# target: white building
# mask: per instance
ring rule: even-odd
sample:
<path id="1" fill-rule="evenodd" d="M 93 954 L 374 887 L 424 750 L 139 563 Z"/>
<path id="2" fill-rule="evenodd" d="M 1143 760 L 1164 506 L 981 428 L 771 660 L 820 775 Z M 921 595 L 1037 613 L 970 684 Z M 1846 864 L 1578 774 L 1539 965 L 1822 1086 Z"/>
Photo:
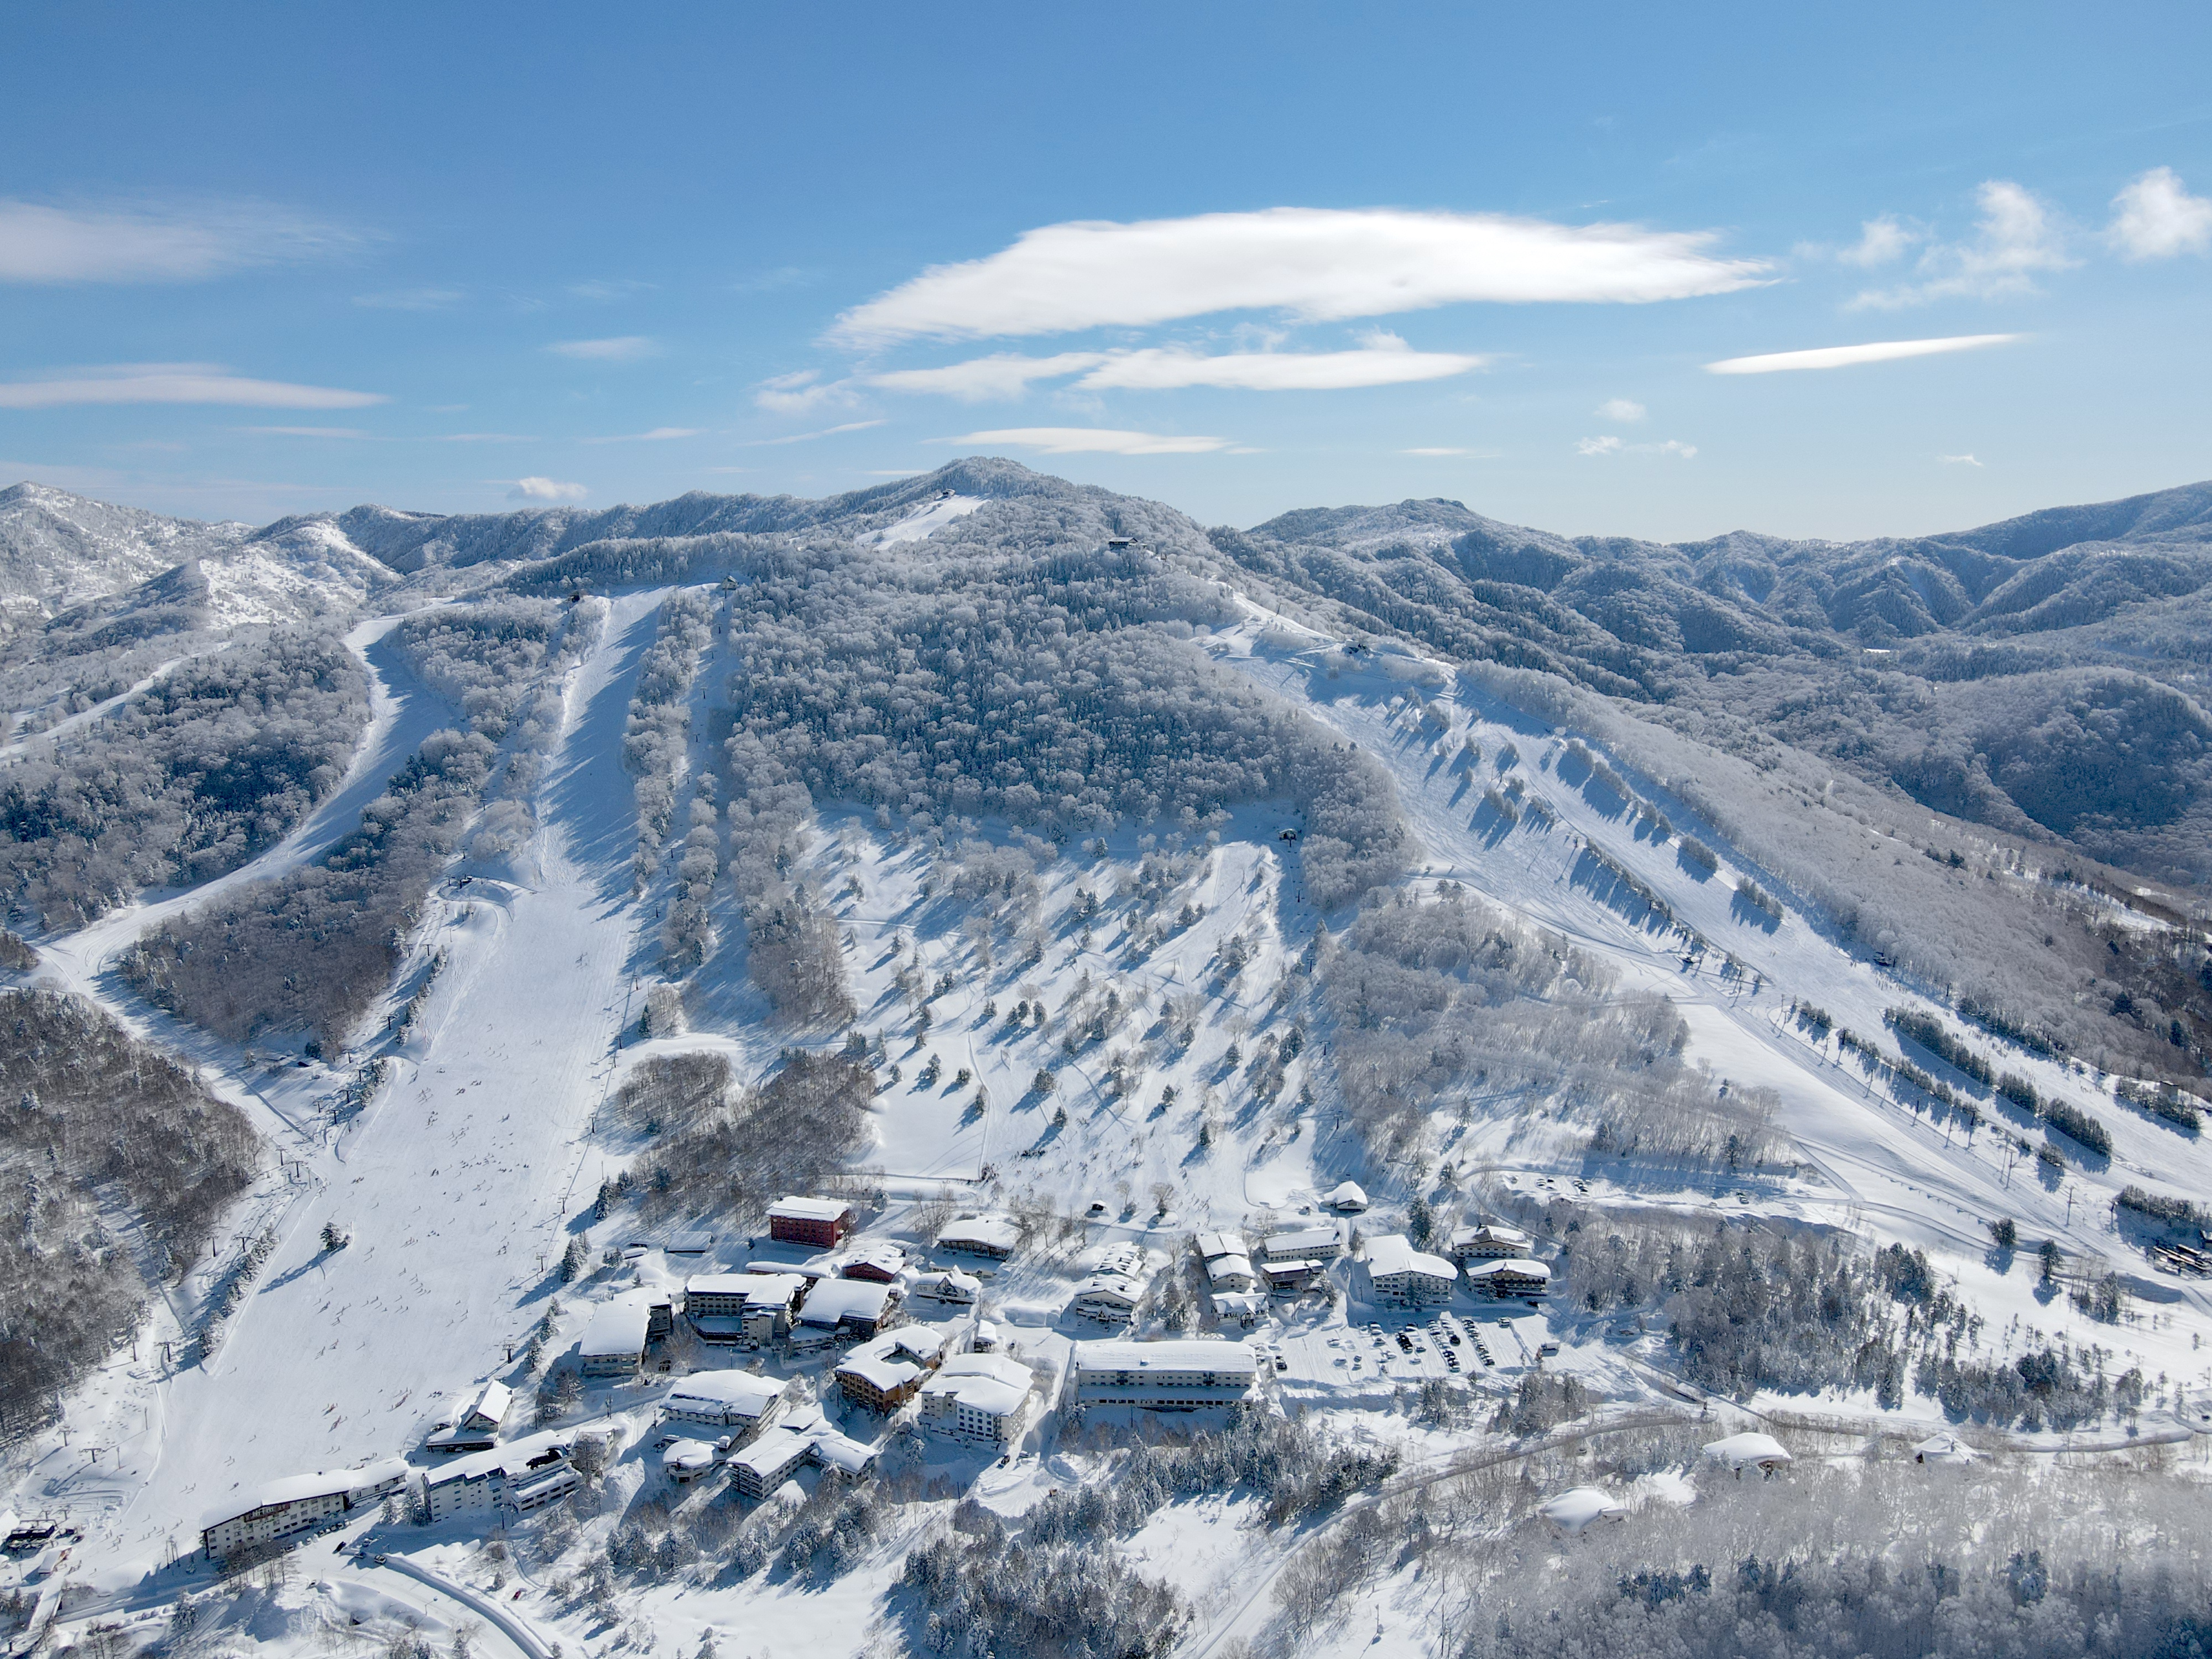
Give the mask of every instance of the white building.
<path id="1" fill-rule="evenodd" d="M 788 1334 L 793 1310 L 809 1281 L 799 1273 L 750 1273 L 692 1275 L 685 1283 L 685 1317 L 702 1340 L 756 1348 Z"/>
<path id="2" fill-rule="evenodd" d="M 957 1269 L 919 1273 L 909 1279 L 912 1295 L 915 1297 L 956 1306 L 973 1306 L 980 1294 L 981 1282 L 976 1277 Z"/>
<path id="3" fill-rule="evenodd" d="M 1103 1254 L 1090 1276 L 1079 1285 L 1069 1304 L 1072 1312 L 1114 1323 L 1129 1320 L 1142 1303 L 1152 1277 L 1144 1247 L 1131 1243 L 1112 1247 Z"/>
<path id="4" fill-rule="evenodd" d="M 945 1346 L 946 1332 L 927 1326 L 905 1326 L 877 1337 L 850 1352 L 833 1374 L 845 1396 L 876 1412 L 888 1413 L 906 1403 L 921 1389 L 924 1378 L 939 1363 Z"/>
<path id="5" fill-rule="evenodd" d="M 1261 1261 L 1269 1265 L 1300 1261 L 1327 1261 L 1337 1257 L 1341 1247 L 1337 1228 L 1332 1223 L 1273 1232 L 1262 1242 Z"/>
<path id="6" fill-rule="evenodd" d="M 580 1484 L 580 1477 L 568 1465 L 576 1438 L 574 1430 L 556 1429 L 524 1437 L 495 1449 L 465 1456 L 426 1474 L 425 1483 L 428 1510 L 434 1523 L 465 1512 L 505 1507 L 526 1513 L 545 1505 Z"/>
<path id="7" fill-rule="evenodd" d="M 1012 1255 L 1020 1243 L 1019 1225 L 1006 1216 L 977 1213 L 957 1218 L 939 1231 L 936 1243 L 939 1249 L 981 1256 L 994 1261 L 1004 1261 Z"/>
<path id="8" fill-rule="evenodd" d="M 1576 1535 L 1601 1522 L 1619 1522 L 1626 1519 L 1627 1510 L 1599 1489 L 1584 1486 L 1565 1492 L 1540 1506 L 1537 1513 L 1564 1534 Z"/>
<path id="9" fill-rule="evenodd" d="M 1344 1213 L 1358 1213 L 1364 1212 L 1369 1206 L 1369 1200 L 1364 1190 L 1355 1182 L 1346 1180 L 1329 1193 L 1323 1201 L 1331 1208 Z"/>
<path id="10" fill-rule="evenodd" d="M 713 1443 L 692 1438 L 679 1438 L 664 1447 L 661 1455 L 664 1471 L 675 1484 L 684 1485 L 711 1474 L 720 1455 Z"/>
<path id="11" fill-rule="evenodd" d="M 727 1462 L 739 1495 L 756 1501 L 767 1497 L 801 1467 L 808 1462 L 855 1476 L 865 1474 L 872 1465 L 875 1449 L 840 1434 L 817 1418 L 809 1421 L 772 1428 Z"/>
<path id="12" fill-rule="evenodd" d="M 799 1311 L 798 1323 L 817 1332 L 834 1333 L 842 1332 L 865 1338 L 874 1336 L 896 1317 L 901 1292 L 898 1286 L 865 1280 L 832 1278 L 814 1282 Z"/>
<path id="13" fill-rule="evenodd" d="M 782 1409 L 784 1385 L 773 1379 L 741 1370 L 714 1370 L 695 1373 L 678 1381 L 662 1401 L 661 1413 L 667 1421 L 728 1431 L 743 1442 L 773 1423 Z"/>
<path id="14" fill-rule="evenodd" d="M 925 1427 L 957 1440 L 1002 1449 L 1018 1439 L 1030 1397 L 1032 1375 L 1025 1366 L 1006 1356 L 974 1352 L 951 1357 L 921 1388 L 920 1419 Z"/>
<path id="15" fill-rule="evenodd" d="M 311 1532 L 403 1488 L 411 1474 L 406 1463 L 396 1458 L 356 1469 L 295 1475 L 268 1482 L 227 1502 L 207 1514 L 201 1527 L 202 1547 L 210 1557 L 219 1559 Z"/>
<path id="16" fill-rule="evenodd" d="M 1472 1259 L 1528 1258 L 1534 1246 L 1529 1235 L 1519 1230 L 1493 1223 L 1456 1228 L 1451 1235 L 1447 1253 L 1455 1262 L 1463 1265 Z"/>
<path id="17" fill-rule="evenodd" d="M 1548 1290 L 1551 1275 L 1549 1267 L 1532 1260 L 1499 1259 L 1483 1261 L 1467 1270 L 1470 1285 L 1499 1297 L 1515 1297 L 1541 1295 Z"/>
<path id="18" fill-rule="evenodd" d="M 1240 1341 L 1197 1340 L 1152 1342 L 1104 1340 L 1074 1344 L 1068 1372 L 1067 1397 L 1074 1406 L 1123 1405 L 1157 1409 L 1188 1409 L 1204 1405 L 1231 1404 L 1244 1398 L 1250 1391 L 1259 1370 L 1253 1350 Z"/>
<path id="19" fill-rule="evenodd" d="M 1458 1273 L 1449 1260 L 1416 1250 L 1403 1235 L 1384 1235 L 1366 1241 L 1364 1259 L 1373 1293 L 1377 1299 L 1410 1307 L 1445 1304 L 1451 1300 Z"/>
<path id="20" fill-rule="evenodd" d="M 619 1378 L 635 1376 L 641 1363 L 647 1340 L 650 1310 L 647 1293 L 633 1291 L 605 1302 L 596 1310 L 579 1343 L 580 1370 L 586 1377 Z"/>
<path id="21" fill-rule="evenodd" d="M 1705 1445 L 1704 1455 L 1729 1468 L 1739 1480 L 1745 1467 L 1757 1467 L 1768 1480 L 1793 1461 L 1790 1453 L 1772 1436 L 1756 1431 L 1742 1433 Z"/>

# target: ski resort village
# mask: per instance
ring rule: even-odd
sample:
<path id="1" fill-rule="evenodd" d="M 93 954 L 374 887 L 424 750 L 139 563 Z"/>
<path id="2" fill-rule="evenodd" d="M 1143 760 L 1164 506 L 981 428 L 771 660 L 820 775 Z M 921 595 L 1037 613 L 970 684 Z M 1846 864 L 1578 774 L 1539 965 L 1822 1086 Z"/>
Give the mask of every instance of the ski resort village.
<path id="1" fill-rule="evenodd" d="M 1757 652 L 1814 651 L 1859 696 L 1910 670 L 1784 606 L 1795 544 L 1723 548 L 1583 547 L 1427 501 L 1209 532 L 1157 504 L 979 459 L 830 500 L 694 495 L 660 507 L 447 518 L 369 507 L 247 528 L 157 519 L 28 485 L 0 495 L 17 562 L 71 549 L 70 592 L 9 612 L 4 1075 L 7 1314 L 0 1623 L 11 1654 L 580 1657 L 1677 1652 L 1668 1631 L 1819 1616 L 1953 1633 L 1945 1652 L 2175 1652 L 2136 1568 L 2202 1587 L 2212 1433 L 2212 1156 L 2203 1143 L 2205 913 L 2185 881 L 1892 785 L 1728 722 Z M 1643 580 L 1725 653 L 1685 676 L 1571 609 L 1570 565 L 1613 596 Z M 2093 510 L 2116 546 L 2131 523 L 2208 523 L 2205 494 Z M 1866 571 L 1960 567 L 1950 544 L 1866 550 Z M 1986 587 L 2042 556 L 1978 531 Z M 1869 1562 L 1819 1565 L 1848 1534 Z M 1694 590 L 1651 572 L 1707 563 Z"/>

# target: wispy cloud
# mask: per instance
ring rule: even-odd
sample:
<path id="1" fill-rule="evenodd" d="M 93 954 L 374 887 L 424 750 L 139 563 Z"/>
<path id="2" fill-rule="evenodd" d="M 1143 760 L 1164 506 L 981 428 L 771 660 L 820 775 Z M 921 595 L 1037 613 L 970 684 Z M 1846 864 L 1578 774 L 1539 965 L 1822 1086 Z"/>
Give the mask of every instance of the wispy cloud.
<path id="1" fill-rule="evenodd" d="M 353 304 L 365 308 L 416 312 L 428 312 L 449 308 L 462 302 L 467 296 L 463 289 L 449 287 L 420 287 L 357 295 L 353 296 Z"/>
<path id="2" fill-rule="evenodd" d="M 1598 418 L 1618 423 L 1636 423 L 1646 419 L 1646 407 L 1637 401 L 1623 398 L 1615 398 L 1605 401 L 1594 411 Z"/>
<path id="3" fill-rule="evenodd" d="M 570 285 L 567 292 L 573 297 L 588 301 L 605 302 L 630 297 L 637 294 L 652 290 L 654 284 L 635 279 L 606 279 L 586 281 Z"/>
<path id="4" fill-rule="evenodd" d="M 933 268 L 884 295 L 844 313 L 830 332 L 833 342 L 863 348 L 917 337 L 957 339 L 1039 335 L 1109 325 L 1138 326 L 1234 310 L 1277 310 L 1309 321 L 1388 315 L 1464 301 L 1648 301 L 1732 291 L 1763 279 L 1765 261 L 1714 258 L 1711 233 L 1662 233 L 1617 223 L 1578 227 L 1500 216 L 1373 210 L 1284 208 L 1130 223 L 1077 222 L 1038 228 L 988 258 Z"/>
<path id="5" fill-rule="evenodd" d="M 572 359 L 598 362 L 634 362 L 659 355 L 660 349 L 656 340 L 642 336 L 625 336 L 604 338 L 562 341 L 549 343 L 544 349 Z"/>
<path id="6" fill-rule="evenodd" d="M 359 428 L 339 427 L 270 425 L 244 427 L 238 429 L 245 433 L 259 435 L 276 435 L 319 439 L 365 440 L 371 434 Z"/>
<path id="7" fill-rule="evenodd" d="M 1957 454 L 1938 454 L 1936 458 L 1940 463 L 1949 465 L 1961 465 L 1980 469 L 1984 465 L 1972 453 Z"/>
<path id="8" fill-rule="evenodd" d="M 578 441 L 586 444 L 601 444 L 662 441 L 686 439 L 701 435 L 704 429 L 663 426 L 640 433 L 586 437 Z"/>
<path id="9" fill-rule="evenodd" d="M 1100 428 L 1038 427 L 981 431 L 929 441 L 978 448 L 1008 447 L 1032 449 L 1054 455 L 1097 453 L 1133 456 L 1214 453 L 1233 449 L 1232 441 L 1218 437 L 1159 434 L 1140 431 Z"/>
<path id="10" fill-rule="evenodd" d="M 869 385 L 892 391 L 947 395 L 971 402 L 1017 398 L 1036 381 L 1061 378 L 1097 366 L 1105 361 L 1104 353 L 1072 352 L 1042 357 L 1000 354 L 938 368 L 891 371 L 868 376 Z"/>
<path id="11" fill-rule="evenodd" d="M 545 502 L 580 501 L 588 493 L 586 487 L 580 483 L 532 476 L 516 479 L 508 492 L 507 499 Z"/>
<path id="12" fill-rule="evenodd" d="M 742 447 L 777 447 L 799 443 L 848 433 L 868 429 L 884 425 L 885 422 L 882 417 L 842 423 L 817 430 L 765 439 L 747 441 Z"/>
<path id="13" fill-rule="evenodd" d="M 2113 202 L 2114 215 L 2106 234 L 2107 241 L 2126 258 L 2135 262 L 2173 257 L 2185 252 L 2204 252 L 2212 244 L 2212 199 L 2190 195 L 2179 175 L 2171 167 L 2160 167 L 2142 173 L 2123 188 Z"/>
<path id="14" fill-rule="evenodd" d="M 309 259 L 351 250 L 371 239 L 363 234 L 265 204 L 252 202 L 123 204 L 66 207 L 0 198 L 0 281 L 32 283 L 151 283 L 202 280 L 249 267 Z"/>
<path id="15" fill-rule="evenodd" d="M 1578 439 L 1575 447 L 1577 453 L 1587 457 L 1600 457 L 1617 454 L 1645 453 L 1670 456 L 1684 459 L 1693 459 L 1698 453 L 1697 447 L 1680 441 L 1669 440 L 1650 443 L 1627 443 L 1616 434 Z"/>
<path id="16" fill-rule="evenodd" d="M 1904 224 L 1896 216 L 1885 215 L 1863 222 L 1860 240 L 1851 246 L 1837 252 L 1836 257 L 1844 263 L 1870 269 L 1892 262 L 1924 238 L 1924 233 Z"/>
<path id="17" fill-rule="evenodd" d="M 1916 279 L 1889 289 L 1863 291 L 1850 302 L 1853 308 L 1894 309 L 1948 298 L 1996 299 L 2033 293 L 2035 274 L 2066 269 L 2076 263 L 2066 252 L 2064 234 L 2053 211 L 2030 191 L 2008 180 L 1989 180 L 1977 189 L 1980 211 L 1978 236 L 1969 242 L 1929 245 L 1916 264 Z"/>
<path id="18" fill-rule="evenodd" d="M 753 399 L 757 407 L 778 414 L 798 414 L 832 406 L 849 406 L 857 400 L 857 387 L 850 379 L 824 382 L 817 370 L 799 370 L 773 377 L 757 384 Z"/>
<path id="19" fill-rule="evenodd" d="M 1741 375 L 1802 370 L 1828 369 L 1974 349 L 2014 342 L 2025 337 L 2018 334 L 2001 333 L 1862 343 L 1742 356 L 1707 363 L 1707 372 L 1724 375 Z"/>
<path id="20" fill-rule="evenodd" d="M 1197 387 L 1266 391 L 1348 389 L 1431 380 L 1462 374 L 1483 367 L 1487 360 L 1480 356 L 1415 351 L 1396 336 L 1377 332 L 1358 349 L 1307 353 L 1266 351 L 1206 354 L 1180 347 L 1060 353 L 1040 358 L 1000 354 L 934 368 L 891 371 L 866 377 L 868 385 L 892 391 L 939 393 L 972 401 L 1017 398 L 1036 382 L 1079 374 L 1077 390 L 1169 390 Z"/>
<path id="21" fill-rule="evenodd" d="M 224 365 L 199 363 L 112 364 L 76 370 L 64 378 L 0 383 L 0 408 L 35 409 L 94 404 L 212 404 L 313 410 L 364 407 L 388 401 L 382 394 L 253 379 L 237 375 Z"/>

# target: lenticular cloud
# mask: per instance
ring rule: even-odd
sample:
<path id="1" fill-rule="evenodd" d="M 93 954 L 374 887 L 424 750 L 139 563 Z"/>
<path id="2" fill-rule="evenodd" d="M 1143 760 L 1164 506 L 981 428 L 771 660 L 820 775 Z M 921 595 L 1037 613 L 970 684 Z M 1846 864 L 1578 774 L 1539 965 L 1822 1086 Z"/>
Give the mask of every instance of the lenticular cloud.
<path id="1" fill-rule="evenodd" d="M 1101 326 L 1139 326 L 1231 310 L 1270 309 L 1313 322 L 1383 315 L 1466 301 L 1638 303 L 1728 292 L 1762 280 L 1765 262 L 1711 257 L 1710 233 L 1655 232 L 1628 225 L 1567 226 L 1495 215 L 1281 208 L 1133 223 L 1076 222 L 1036 228 L 989 258 L 935 268 L 842 316 L 830 334 L 833 343 L 863 348 L 914 337 L 957 338 L 1040 335 Z"/>

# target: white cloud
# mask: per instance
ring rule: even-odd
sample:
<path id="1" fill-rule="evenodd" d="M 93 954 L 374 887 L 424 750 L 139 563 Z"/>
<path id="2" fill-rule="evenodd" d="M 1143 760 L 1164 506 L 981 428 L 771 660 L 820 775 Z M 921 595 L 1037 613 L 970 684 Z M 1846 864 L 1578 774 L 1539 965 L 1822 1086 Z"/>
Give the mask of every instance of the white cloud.
<path id="1" fill-rule="evenodd" d="M 1920 231 L 1908 228 L 1893 216 L 1887 215 L 1863 222 L 1861 238 L 1855 246 L 1839 252 L 1836 257 L 1844 263 L 1869 268 L 1891 262 L 1923 238 Z"/>
<path id="2" fill-rule="evenodd" d="M 1334 390 L 1416 382 L 1450 377 L 1481 368 L 1487 360 L 1479 356 L 1414 351 L 1395 336 L 1377 332 L 1358 349 L 1313 353 L 1262 351 L 1208 355 L 1178 347 L 1062 353 L 1041 358 L 1000 354 L 931 369 L 891 371 L 867 377 L 869 385 L 896 391 L 943 393 L 971 401 L 1018 398 L 1034 382 L 1081 374 L 1078 390 L 1168 390 L 1204 386 L 1242 390 Z"/>
<path id="3" fill-rule="evenodd" d="M 368 438 L 369 434 L 362 429 L 339 427 L 271 425 L 246 427 L 239 429 L 246 433 L 258 435 L 277 435 L 325 439 L 358 440 Z"/>
<path id="4" fill-rule="evenodd" d="M 1575 227 L 1499 216 L 1386 210 L 1280 209 L 1128 223 L 1079 221 L 1031 229 L 997 255 L 935 268 L 839 317 L 830 339 L 860 348 L 915 337 L 973 338 L 1048 334 L 1107 325 L 1136 326 L 1232 310 L 1279 310 L 1309 321 L 1380 316 L 1467 301 L 1648 301 L 1732 291 L 1762 279 L 1766 262 L 1712 257 L 1711 233 L 1666 233 L 1615 224 Z"/>
<path id="5" fill-rule="evenodd" d="M 68 378 L 0 383 L 0 408 L 35 409 L 78 405 L 144 404 L 209 404 L 319 410 L 363 407 L 388 401 L 380 394 L 238 377 L 223 365 L 193 363 L 112 364 L 73 371 Z"/>
<path id="6" fill-rule="evenodd" d="M 665 426 L 638 433 L 582 438 L 580 441 L 588 444 L 661 441 L 686 439 L 700 435 L 704 429 L 669 427 Z"/>
<path id="7" fill-rule="evenodd" d="M 462 301 L 466 296 L 465 291 L 456 288 L 437 287 L 422 287 L 353 295 L 353 304 L 365 308 L 424 312 L 447 308 Z"/>
<path id="8" fill-rule="evenodd" d="M 1978 235 L 1972 242 L 1931 245 L 1915 266 L 1918 279 L 1887 290 L 1864 290 L 1850 302 L 1854 308 L 1897 308 L 1946 298 L 1994 299 L 2033 293 L 2035 273 L 2066 269 L 2075 263 L 2066 252 L 2064 234 L 2051 210 L 2029 191 L 2012 181 L 1990 180 L 1977 188 L 1981 213 Z"/>
<path id="9" fill-rule="evenodd" d="M 659 345 L 649 337 L 627 336 L 552 343 L 544 348 L 550 352 L 577 360 L 621 362 L 635 361 L 659 355 Z"/>
<path id="10" fill-rule="evenodd" d="M 1972 453 L 1959 454 L 1938 454 L 1936 458 L 1940 463 L 1946 465 L 1963 465 L 1980 469 L 1984 465 Z"/>
<path id="11" fill-rule="evenodd" d="M 491 432 L 473 432 L 443 434 L 439 434 L 435 441 L 456 443 L 484 443 L 532 442 L 539 441 L 532 434 L 517 434 Z"/>
<path id="12" fill-rule="evenodd" d="M 1104 354 L 1073 352 L 1041 357 L 1000 354 L 933 368 L 891 371 L 870 376 L 869 384 L 891 391 L 944 394 L 970 402 L 1018 398 L 1034 381 L 1060 378 L 1104 363 Z"/>
<path id="13" fill-rule="evenodd" d="M 2172 168 L 2162 166 L 2142 173 L 2123 188 L 2113 202 L 2114 216 L 2105 235 L 2130 262 L 2173 257 L 2184 252 L 2203 252 L 2212 243 L 2212 199 L 2191 196 Z"/>
<path id="14" fill-rule="evenodd" d="M 1487 361 L 1480 356 L 1414 351 L 1399 341 L 1354 349 L 1321 353 L 1254 352 L 1208 356 L 1177 348 L 1158 348 L 1114 353 L 1078 382 L 1079 389 L 1174 389 L 1199 386 L 1260 391 L 1346 389 L 1424 381 L 1455 376 L 1479 368 Z"/>
<path id="15" fill-rule="evenodd" d="M 1220 437 L 1166 435 L 1138 431 L 1101 428 L 1042 427 L 981 431 L 930 441 L 980 448 L 1006 446 L 1035 449 L 1048 454 L 1099 453 L 1128 455 L 1203 453 L 1232 449 L 1232 441 Z"/>
<path id="16" fill-rule="evenodd" d="M 798 443 L 842 434 L 868 429 L 886 424 L 882 417 L 842 423 L 817 430 L 762 440 L 749 441 L 744 447 L 775 447 Z"/>
<path id="17" fill-rule="evenodd" d="M 805 413 L 827 406 L 848 406 L 856 401 L 854 382 L 848 379 L 823 383 L 816 370 L 802 370 L 775 376 L 759 383 L 753 399 L 757 407 L 779 414 Z"/>
<path id="18" fill-rule="evenodd" d="M 625 298 L 653 289 L 653 284 L 635 279 L 615 279 L 586 281 L 571 285 L 568 291 L 572 297 L 592 301 L 608 301 Z"/>
<path id="19" fill-rule="evenodd" d="M 357 233 L 312 221 L 278 208 L 256 203 L 64 208 L 0 198 L 0 281 L 23 283 L 109 282 L 122 283 L 201 280 L 246 267 L 314 258 L 358 246 L 367 239 Z"/>
<path id="20" fill-rule="evenodd" d="M 1800 370 L 1826 369 L 1969 350 L 2013 342 L 2024 337 L 2017 334 L 2002 333 L 1863 343 L 1742 356 L 1705 364 L 1707 372 L 1728 376 Z"/>
<path id="21" fill-rule="evenodd" d="M 1644 405 L 1632 399 L 1615 398 L 1602 403 L 1594 412 L 1600 418 L 1619 423 L 1638 423 L 1646 417 L 1647 410 Z"/>
<path id="22" fill-rule="evenodd" d="M 559 481 L 535 476 L 517 479 L 508 492 L 508 499 L 535 501 L 562 501 L 580 500 L 588 493 L 585 486 L 577 483 Z"/>
<path id="23" fill-rule="evenodd" d="M 1624 453 L 1644 453 L 1669 455 L 1686 459 L 1694 458 L 1698 452 L 1695 446 L 1673 439 L 1650 443 L 1628 444 L 1615 434 L 1579 439 L 1575 447 L 1577 453 L 1589 458 Z"/>

